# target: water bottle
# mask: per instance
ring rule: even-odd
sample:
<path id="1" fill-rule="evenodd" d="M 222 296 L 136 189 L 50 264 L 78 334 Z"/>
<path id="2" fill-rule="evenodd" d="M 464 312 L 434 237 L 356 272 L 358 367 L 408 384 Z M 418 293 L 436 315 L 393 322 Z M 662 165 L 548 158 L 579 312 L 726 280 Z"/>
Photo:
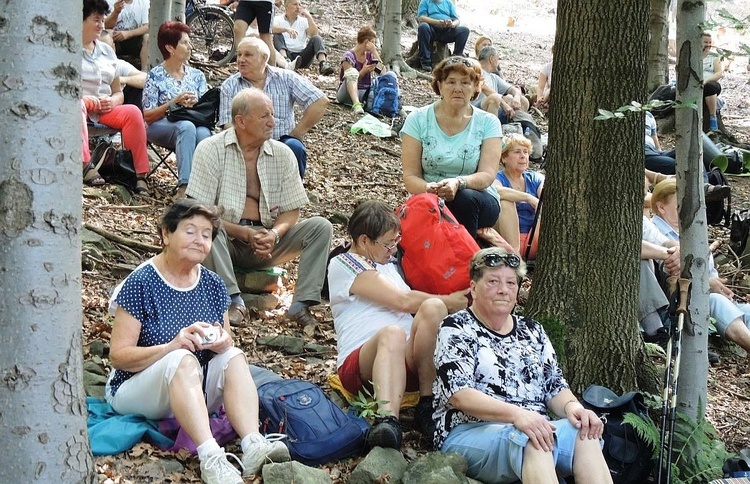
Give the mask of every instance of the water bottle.
<path id="1" fill-rule="evenodd" d="M 528 126 L 526 126 L 524 130 L 524 135 L 527 139 L 528 138 L 530 137 L 530 127 Z"/>

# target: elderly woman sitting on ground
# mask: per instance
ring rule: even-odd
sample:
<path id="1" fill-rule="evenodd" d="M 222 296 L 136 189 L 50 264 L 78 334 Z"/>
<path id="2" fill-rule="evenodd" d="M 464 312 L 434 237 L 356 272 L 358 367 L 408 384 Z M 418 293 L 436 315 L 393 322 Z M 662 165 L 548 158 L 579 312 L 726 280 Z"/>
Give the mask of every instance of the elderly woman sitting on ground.
<path id="1" fill-rule="evenodd" d="M 502 148 L 500 123 L 497 117 L 471 105 L 471 101 L 479 95 L 482 79 L 482 69 L 475 60 L 461 57 L 450 57 L 437 65 L 433 71 L 432 87 L 440 99 L 409 114 L 401 131 L 403 140 L 402 151 L 403 178 L 406 188 L 411 194 L 432 193 L 444 199 L 447 206 L 456 218 L 467 230 L 472 237 L 476 238 L 478 229 L 495 225 L 500 213 L 500 199 L 492 184 L 497 172 L 499 154 Z"/>
<path id="2" fill-rule="evenodd" d="M 347 228 L 353 243 L 350 250 L 333 258 L 329 265 L 330 302 L 338 344 L 338 374 L 346 391 L 356 394 L 364 387 L 376 392 L 377 400 L 386 402 L 381 408 L 391 414 L 376 424 L 368 436 L 370 446 L 400 448 L 402 432 L 398 418 L 404 391 L 419 391 L 420 395 L 416 418 L 419 429 L 431 442 L 434 432 L 432 417 L 432 386 L 435 374 L 432 358 L 437 331 L 440 323 L 448 313 L 467 307 L 466 290 L 447 295 L 437 296 L 410 289 L 404 281 L 393 259 L 400 237 L 400 220 L 387 204 L 377 201 L 365 201 L 355 208 Z"/>
<path id="3" fill-rule="evenodd" d="M 209 424 L 209 414 L 224 404 L 229 421 L 241 439 L 243 475 L 256 474 L 266 461 L 289 461 L 289 451 L 282 441 L 269 442 L 259 432 L 257 393 L 243 352 L 234 346 L 227 314 L 229 299 L 226 288 L 218 275 L 200 265 L 209 253 L 220 224 L 218 209 L 184 198 L 168 209 L 160 222 L 159 230 L 163 246 L 162 252 L 137 268 L 116 290 L 110 302 L 115 318 L 111 339 L 110 363 L 114 369 L 107 383 L 106 400 L 119 414 L 137 414 L 156 420 L 174 416 L 196 445 L 203 482 L 221 484 L 244 482 L 242 477 L 213 438 Z"/>
<path id="4" fill-rule="evenodd" d="M 554 350 L 540 322 L 513 314 L 520 283 L 526 271 L 524 262 L 516 255 L 499 248 L 487 248 L 476 253 L 470 263 L 470 289 L 473 302 L 469 308 L 447 317 L 440 327 L 435 353 L 437 377 L 435 382 L 436 422 L 435 447 L 446 452 L 457 452 L 468 460 L 468 476 L 486 483 L 534 482 L 547 483 L 558 482 L 558 477 L 574 475 L 577 483 L 612 483 L 611 476 L 601 450 L 600 440 L 604 426 L 595 413 L 584 408 L 571 392 L 558 364 Z M 551 422 L 547 416 L 549 411 L 562 418 Z"/>

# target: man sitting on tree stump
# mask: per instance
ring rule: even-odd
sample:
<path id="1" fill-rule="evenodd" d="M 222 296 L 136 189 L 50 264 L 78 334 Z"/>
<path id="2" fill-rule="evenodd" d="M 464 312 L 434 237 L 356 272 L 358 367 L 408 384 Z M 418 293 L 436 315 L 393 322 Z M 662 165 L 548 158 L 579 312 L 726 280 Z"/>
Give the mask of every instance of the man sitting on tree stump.
<path id="1" fill-rule="evenodd" d="M 421 0 L 417 12 L 417 19 L 419 23 L 418 32 L 419 54 L 422 69 L 428 72 L 432 70 L 431 47 L 431 42 L 448 43 L 454 43 L 453 55 L 464 56 L 464 48 L 468 39 L 470 31 L 467 27 L 461 26 L 454 5 L 451 0 Z"/>

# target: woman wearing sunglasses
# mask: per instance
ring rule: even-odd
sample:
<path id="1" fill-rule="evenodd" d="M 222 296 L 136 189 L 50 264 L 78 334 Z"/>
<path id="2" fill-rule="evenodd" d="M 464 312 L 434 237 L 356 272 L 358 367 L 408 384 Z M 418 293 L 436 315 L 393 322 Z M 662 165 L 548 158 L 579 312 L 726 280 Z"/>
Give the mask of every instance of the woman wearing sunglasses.
<path id="1" fill-rule="evenodd" d="M 412 194 L 433 193 L 444 199 L 451 212 L 473 237 L 477 238 L 477 230 L 484 227 L 493 227 L 500 213 L 500 198 L 492 184 L 498 169 L 498 162 L 502 148 L 500 123 L 497 117 L 472 106 L 471 102 L 480 92 L 482 77 L 482 67 L 474 60 L 461 57 L 450 57 L 437 65 L 433 71 L 432 88 L 441 98 L 430 105 L 417 109 L 408 116 L 402 129 L 402 151 L 403 179 L 407 190 Z"/>
<path id="2" fill-rule="evenodd" d="M 353 212 L 348 225 L 348 232 L 352 241 L 350 250 L 333 258 L 329 264 L 328 281 L 338 352 L 338 374 L 346 391 L 356 394 L 363 388 L 374 391 L 377 400 L 384 402 L 379 410 L 388 412 L 389 416 L 378 421 L 368 436 L 369 446 L 400 448 L 402 430 L 398 419 L 401 402 L 405 391 L 419 391 L 420 397 L 416 417 L 417 427 L 430 442 L 433 438 L 434 426 L 432 418 L 432 385 L 436 376 L 432 358 L 438 326 L 445 316 L 466 307 L 466 290 L 440 297 L 412 290 L 406 285 L 393 258 L 400 238 L 400 221 L 391 207 L 382 202 L 372 200 L 360 203 Z"/>
<path id="3" fill-rule="evenodd" d="M 447 317 L 440 326 L 435 351 L 436 378 L 435 447 L 446 452 L 457 452 L 468 460 L 468 476 L 486 483 L 535 482 L 558 482 L 558 477 L 574 475 L 577 483 L 612 483 L 611 477 L 599 444 L 604 425 L 594 412 L 585 409 L 571 392 L 558 364 L 554 350 L 540 323 L 513 313 L 519 285 L 526 271 L 525 263 L 516 255 L 494 247 L 477 251 L 470 263 L 470 289 L 473 302 L 470 307 Z M 551 421 L 547 418 L 548 410 L 558 416 L 559 420 Z"/>

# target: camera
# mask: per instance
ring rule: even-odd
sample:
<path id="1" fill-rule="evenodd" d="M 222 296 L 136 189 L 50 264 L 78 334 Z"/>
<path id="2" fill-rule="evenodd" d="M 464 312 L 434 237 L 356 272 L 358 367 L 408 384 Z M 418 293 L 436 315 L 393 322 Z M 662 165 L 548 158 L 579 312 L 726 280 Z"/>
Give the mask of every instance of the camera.
<path id="1" fill-rule="evenodd" d="M 212 344 L 218 340 L 220 333 L 220 328 L 216 326 L 211 326 L 203 328 L 204 337 L 203 335 L 202 345 Z"/>

